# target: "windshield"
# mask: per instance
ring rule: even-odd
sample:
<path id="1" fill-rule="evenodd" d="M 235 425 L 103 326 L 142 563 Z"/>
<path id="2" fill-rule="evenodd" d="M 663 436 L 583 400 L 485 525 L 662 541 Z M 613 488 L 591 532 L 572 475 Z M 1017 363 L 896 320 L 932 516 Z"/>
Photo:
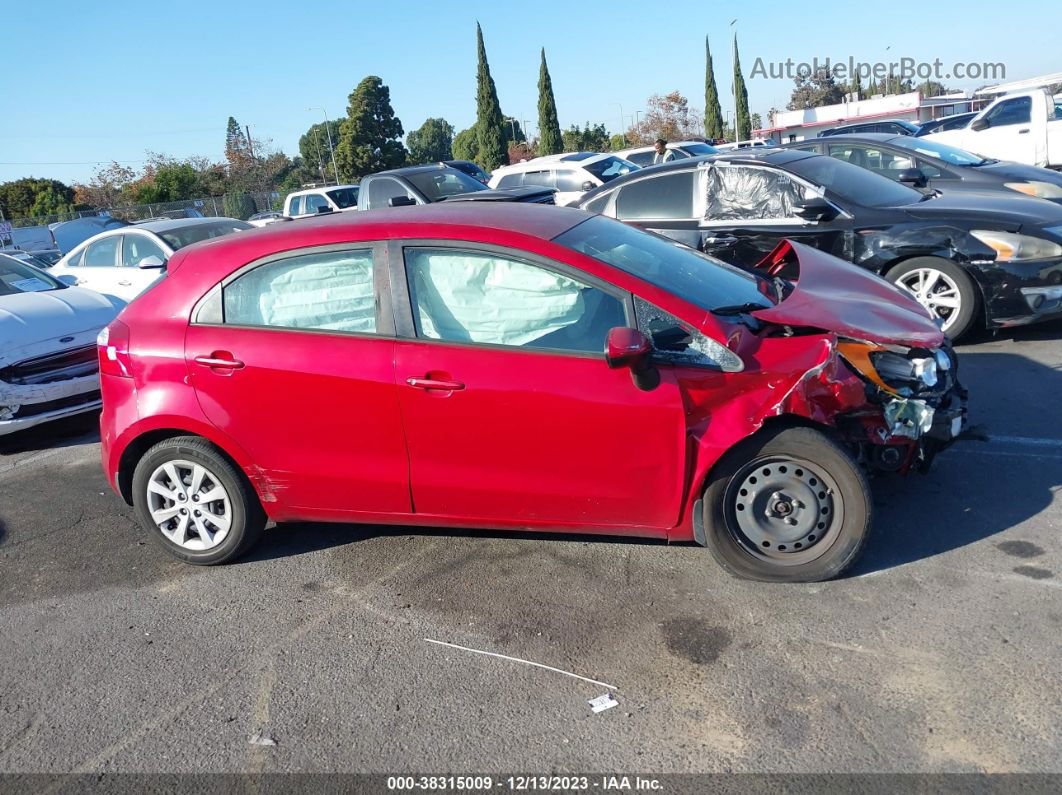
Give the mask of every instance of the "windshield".
<path id="1" fill-rule="evenodd" d="M 333 190 L 327 192 L 328 197 L 341 209 L 345 209 L 357 206 L 358 193 L 359 187 L 351 187 L 349 188 L 341 188 Z"/>
<path id="2" fill-rule="evenodd" d="M 485 186 L 481 182 L 462 172 L 451 168 L 446 168 L 409 174 L 405 176 L 411 184 L 423 194 L 431 202 L 439 201 L 453 195 L 475 191 L 484 190 Z"/>
<path id="3" fill-rule="evenodd" d="M 924 194 L 868 170 L 833 157 L 823 156 L 813 156 L 786 163 L 784 168 L 831 192 L 841 199 L 866 207 L 885 207 L 912 204 L 924 198 Z"/>
<path id="4" fill-rule="evenodd" d="M 907 149 L 931 157 L 935 157 L 953 165 L 966 166 L 980 165 L 986 160 L 979 156 L 955 147 L 921 138 L 899 137 L 889 142 L 893 145 Z"/>
<path id="5" fill-rule="evenodd" d="M 49 291 L 64 288 L 63 284 L 41 270 L 23 263 L 8 255 L 0 255 L 0 296 L 12 295 L 20 293 Z"/>
<path id="6" fill-rule="evenodd" d="M 702 143 L 690 143 L 686 144 L 682 144 L 681 148 L 692 156 L 702 156 L 706 155 L 717 154 L 719 150 L 709 145 Z"/>
<path id="7" fill-rule="evenodd" d="M 174 251 L 195 243 L 229 234 L 233 232 L 253 228 L 250 224 L 240 221 L 226 220 L 180 227 L 157 233 Z"/>
<path id="8" fill-rule="evenodd" d="M 594 258 L 643 280 L 708 311 L 731 306 L 754 304 L 767 308 L 772 303 L 760 289 L 761 279 L 750 273 L 707 256 L 693 249 L 658 235 L 642 231 L 621 222 L 601 216 L 594 216 L 561 234 L 553 242 Z"/>
<path id="9" fill-rule="evenodd" d="M 595 162 L 582 165 L 586 170 L 604 183 L 608 182 L 618 177 L 639 169 L 637 165 L 629 161 L 611 156 Z"/>

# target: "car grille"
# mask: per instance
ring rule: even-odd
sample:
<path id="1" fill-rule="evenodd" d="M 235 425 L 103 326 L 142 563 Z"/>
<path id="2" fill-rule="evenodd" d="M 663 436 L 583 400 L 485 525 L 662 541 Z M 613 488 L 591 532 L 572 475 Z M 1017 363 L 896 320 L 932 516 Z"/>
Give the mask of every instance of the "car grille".
<path id="1" fill-rule="evenodd" d="M 98 389 L 89 392 L 45 402 L 23 405 L 17 411 L 13 413 L 11 419 L 20 419 L 39 415 L 66 408 L 90 404 L 101 400 L 101 393 Z"/>
<path id="2" fill-rule="evenodd" d="M 0 370 L 0 381 L 17 385 L 39 385 L 78 378 L 93 374 L 99 370 L 96 345 L 89 345 L 23 361 Z"/>

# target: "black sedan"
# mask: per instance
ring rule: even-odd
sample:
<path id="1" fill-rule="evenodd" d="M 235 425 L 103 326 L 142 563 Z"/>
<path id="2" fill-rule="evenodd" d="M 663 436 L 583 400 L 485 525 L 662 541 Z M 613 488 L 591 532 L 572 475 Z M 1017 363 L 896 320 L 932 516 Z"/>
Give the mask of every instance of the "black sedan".
<path id="1" fill-rule="evenodd" d="M 553 204 L 555 189 L 542 187 L 519 187 L 502 190 L 491 190 L 481 182 L 464 172 L 443 164 L 438 164 L 412 166 L 379 172 L 364 177 L 360 184 L 358 210 L 368 210 L 389 207 L 425 204 L 443 201 L 475 199 L 483 201 L 510 201 Z"/>
<path id="2" fill-rule="evenodd" d="M 806 243 L 878 273 L 908 290 L 939 319 L 942 327 L 953 338 L 961 337 L 981 319 L 991 328 L 1018 325 L 1062 315 L 1062 206 L 1013 193 L 923 193 L 836 158 L 788 149 L 745 150 L 723 155 L 679 161 L 643 169 L 617 179 L 586 194 L 577 205 L 659 233 L 743 267 L 755 266 L 784 238 Z"/>
<path id="3" fill-rule="evenodd" d="M 877 134 L 839 136 L 791 144 L 786 147 L 829 155 L 868 169 L 888 178 L 916 187 L 927 187 L 940 190 L 996 190 L 1015 191 L 1062 204 L 1062 173 L 1016 162 L 988 159 L 949 145 L 918 137 Z"/>

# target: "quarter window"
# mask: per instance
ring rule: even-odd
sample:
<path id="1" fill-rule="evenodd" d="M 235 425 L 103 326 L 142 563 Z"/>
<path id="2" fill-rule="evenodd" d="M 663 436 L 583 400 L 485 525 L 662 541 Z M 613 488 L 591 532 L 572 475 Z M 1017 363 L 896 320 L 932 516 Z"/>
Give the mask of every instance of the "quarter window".
<path id="1" fill-rule="evenodd" d="M 694 170 L 685 170 L 656 177 L 643 179 L 632 182 L 622 188 L 619 192 L 616 205 L 616 217 L 622 220 L 653 219 L 690 219 L 694 217 L 693 208 Z"/>
<path id="2" fill-rule="evenodd" d="M 406 250 L 405 258 L 417 337 L 460 342 L 597 353 L 602 353 L 609 328 L 627 325 L 623 302 L 607 293 L 545 268 L 491 253 L 446 249 L 419 248 Z"/>
<path id="3" fill-rule="evenodd" d="M 290 200 L 288 214 L 292 216 L 302 214 L 302 205 L 303 195 L 291 197 Z"/>
<path id="4" fill-rule="evenodd" d="M 112 235 L 89 245 L 85 252 L 82 265 L 87 266 L 115 266 L 119 236 Z"/>
<path id="5" fill-rule="evenodd" d="M 370 249 L 300 255 L 268 263 L 247 272 L 223 289 L 224 322 L 228 324 L 348 332 L 371 333 L 376 332 L 376 316 L 373 283 L 373 258 Z"/>

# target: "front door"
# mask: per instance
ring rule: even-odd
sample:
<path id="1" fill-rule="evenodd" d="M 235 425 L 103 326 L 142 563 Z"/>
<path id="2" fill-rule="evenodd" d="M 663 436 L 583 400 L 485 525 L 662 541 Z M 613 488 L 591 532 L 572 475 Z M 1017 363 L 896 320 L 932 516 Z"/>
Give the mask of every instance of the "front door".
<path id="1" fill-rule="evenodd" d="M 627 294 L 553 263 L 504 250 L 433 245 L 406 248 L 402 259 L 391 267 L 395 295 L 409 294 L 405 322 L 410 339 L 399 340 L 396 350 L 396 380 L 409 451 L 412 496 L 416 513 L 498 525 L 615 527 L 615 533 L 662 534 L 678 520 L 684 478 L 686 430 L 682 397 L 673 377 L 665 372 L 662 385 L 649 392 L 638 390 L 627 370 L 609 370 L 602 356 L 608 329 L 631 324 Z"/>
<path id="2" fill-rule="evenodd" d="M 984 157 L 1010 160 L 1032 164 L 1037 164 L 1037 137 L 1045 135 L 1032 124 L 1033 98 L 1029 94 L 999 101 L 982 119 L 990 125 L 979 131 L 969 127 L 965 132 L 964 148 Z"/>
<path id="3" fill-rule="evenodd" d="M 389 322 L 377 316 L 373 250 L 353 247 L 341 250 L 290 252 L 238 274 L 200 308 L 186 335 L 186 363 L 202 409 L 212 423 L 243 447 L 279 502 L 303 516 L 340 518 L 349 513 L 409 513 L 408 466 L 394 380 L 394 342 Z"/>

